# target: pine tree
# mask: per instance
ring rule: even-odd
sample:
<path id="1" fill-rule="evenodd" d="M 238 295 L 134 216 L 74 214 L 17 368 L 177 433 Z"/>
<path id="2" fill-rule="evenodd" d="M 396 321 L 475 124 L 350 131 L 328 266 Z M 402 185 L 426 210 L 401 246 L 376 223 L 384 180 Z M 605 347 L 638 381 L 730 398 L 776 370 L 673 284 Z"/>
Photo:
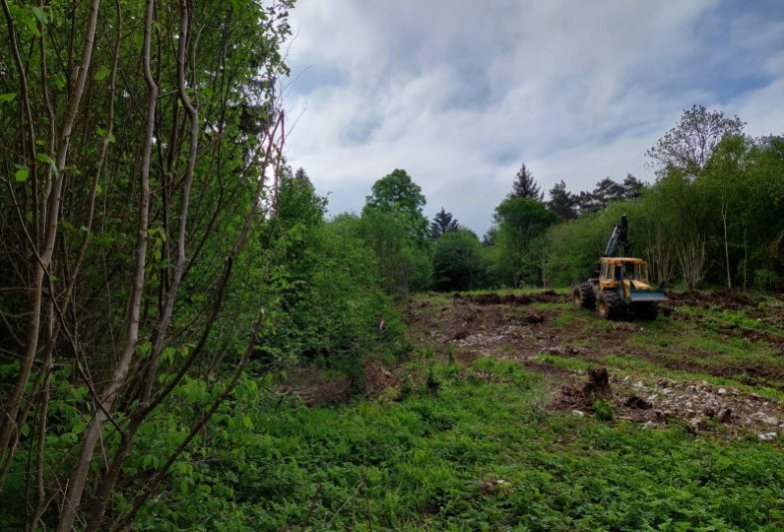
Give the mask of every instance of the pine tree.
<path id="1" fill-rule="evenodd" d="M 622 184 L 624 191 L 624 199 L 636 199 L 640 197 L 645 186 L 645 184 L 634 176 L 632 174 L 628 173 Z"/>
<path id="2" fill-rule="evenodd" d="M 440 211 L 435 216 L 430 228 L 430 235 L 431 239 L 435 240 L 442 235 L 448 232 L 456 231 L 460 228 L 456 219 L 454 219 L 452 214 L 448 212 L 442 207 Z"/>
<path id="3" fill-rule="evenodd" d="M 532 173 L 526 168 L 525 164 L 521 164 L 521 169 L 517 172 L 513 186 L 513 191 L 509 194 L 508 198 L 530 198 L 539 201 L 543 201 L 543 194 L 540 190 L 539 186 L 536 182 Z"/>
<path id="4" fill-rule="evenodd" d="M 577 218 L 578 212 L 577 213 L 578 197 L 567 190 L 564 180 L 562 180 L 549 191 L 550 199 L 547 203 L 548 207 L 555 212 L 565 220 L 571 220 Z"/>

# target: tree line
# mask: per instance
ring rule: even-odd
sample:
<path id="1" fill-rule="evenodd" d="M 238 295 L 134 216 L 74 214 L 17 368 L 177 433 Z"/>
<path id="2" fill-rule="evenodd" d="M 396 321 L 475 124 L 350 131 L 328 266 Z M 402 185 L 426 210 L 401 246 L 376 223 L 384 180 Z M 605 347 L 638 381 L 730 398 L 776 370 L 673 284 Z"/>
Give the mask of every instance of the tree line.
<path id="1" fill-rule="evenodd" d="M 646 153 L 657 180 L 649 185 L 629 174 L 621 181 L 604 178 L 590 191 L 570 192 L 563 180 L 552 186 L 546 199 L 530 169 L 523 164 L 513 180 L 511 193 L 494 209 L 494 224 L 480 242 L 476 234 L 462 227 L 443 207 L 432 222 L 432 288 L 439 290 L 461 290 L 481 288 L 537 286 L 567 286 L 587 277 L 623 213 L 630 217 L 634 254 L 649 260 L 656 281 L 692 289 L 713 286 L 747 289 L 780 290 L 784 284 L 784 136 L 771 136 L 755 139 L 743 134 L 744 123 L 737 117 L 726 117 L 723 112 L 695 106 L 685 111 L 679 122 Z"/>

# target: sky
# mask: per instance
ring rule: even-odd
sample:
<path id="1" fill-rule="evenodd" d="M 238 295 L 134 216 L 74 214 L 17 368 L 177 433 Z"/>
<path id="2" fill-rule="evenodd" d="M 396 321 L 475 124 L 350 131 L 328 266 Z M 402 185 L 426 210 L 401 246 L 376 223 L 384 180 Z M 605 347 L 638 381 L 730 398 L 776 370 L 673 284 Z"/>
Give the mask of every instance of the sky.
<path id="1" fill-rule="evenodd" d="M 293 34 L 286 53 L 292 72 L 283 89 L 288 126 L 286 157 L 293 168 L 304 167 L 319 194 L 329 196 L 329 213 L 360 212 L 374 182 L 398 168 L 406 170 L 428 199 L 424 212 L 430 218 L 443 207 L 480 236 L 491 226 L 493 211 L 509 192 L 516 173 L 524 162 L 545 192 L 562 179 L 571 191 L 589 190 L 605 176 L 620 181 L 629 173 L 649 182 L 654 176 L 644 152 L 677 123 L 683 111 L 698 104 L 745 120 L 747 135 L 784 134 L 784 0 L 547 1 L 543 0 L 299 0 L 291 16 Z"/>

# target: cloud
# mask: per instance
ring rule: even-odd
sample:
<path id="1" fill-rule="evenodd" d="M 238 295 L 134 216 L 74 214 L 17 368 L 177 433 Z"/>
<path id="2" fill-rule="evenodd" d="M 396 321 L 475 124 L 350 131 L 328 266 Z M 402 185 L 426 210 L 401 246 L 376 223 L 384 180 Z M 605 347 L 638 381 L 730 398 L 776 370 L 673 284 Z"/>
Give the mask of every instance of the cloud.
<path id="1" fill-rule="evenodd" d="M 330 192 L 330 211 L 360 211 L 373 182 L 397 168 L 404 168 L 424 190 L 430 216 L 443 206 L 464 224 L 482 234 L 490 225 L 493 209 L 510 189 L 515 172 L 524 161 L 545 190 L 563 178 L 571 190 L 589 189 L 603 177 L 623 178 L 628 172 L 646 179 L 653 175 L 645 166 L 644 152 L 677 121 L 683 109 L 698 103 L 742 116 L 753 135 L 780 131 L 784 116 L 780 105 L 774 105 L 784 93 L 784 12 L 776 2 L 748 4 L 702 0 L 664 4 L 620 1 L 574 2 L 432 0 L 428 2 L 388 2 L 380 0 L 300 0 L 293 14 L 294 39 L 289 54 L 294 78 L 285 103 L 296 124 L 288 138 L 287 156 L 292 165 L 305 167 L 320 194 Z"/>

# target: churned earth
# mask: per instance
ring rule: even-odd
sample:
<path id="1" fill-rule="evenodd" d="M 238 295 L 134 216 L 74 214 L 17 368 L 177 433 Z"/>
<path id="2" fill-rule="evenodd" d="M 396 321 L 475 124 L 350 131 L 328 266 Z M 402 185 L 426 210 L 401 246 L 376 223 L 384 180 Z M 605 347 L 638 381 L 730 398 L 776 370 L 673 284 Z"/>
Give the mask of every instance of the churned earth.
<path id="1" fill-rule="evenodd" d="M 419 296 L 410 304 L 409 319 L 415 341 L 432 349 L 439 358 L 470 366 L 473 361 L 485 357 L 518 361 L 528 370 L 544 377 L 548 396 L 543 403 L 553 413 L 567 412 L 577 417 L 591 414 L 597 398 L 611 402 L 617 419 L 635 421 L 646 429 L 681 422 L 693 433 L 712 432 L 724 437 L 753 436 L 763 441 L 775 441 L 784 431 L 784 300 L 775 297 L 726 292 L 688 292 L 672 294 L 656 321 L 627 320 L 613 322 L 602 320 L 594 312 L 574 307 L 566 293 L 547 291 L 527 293 L 481 293 Z M 596 395 L 589 370 L 607 368 L 610 386 Z"/>

